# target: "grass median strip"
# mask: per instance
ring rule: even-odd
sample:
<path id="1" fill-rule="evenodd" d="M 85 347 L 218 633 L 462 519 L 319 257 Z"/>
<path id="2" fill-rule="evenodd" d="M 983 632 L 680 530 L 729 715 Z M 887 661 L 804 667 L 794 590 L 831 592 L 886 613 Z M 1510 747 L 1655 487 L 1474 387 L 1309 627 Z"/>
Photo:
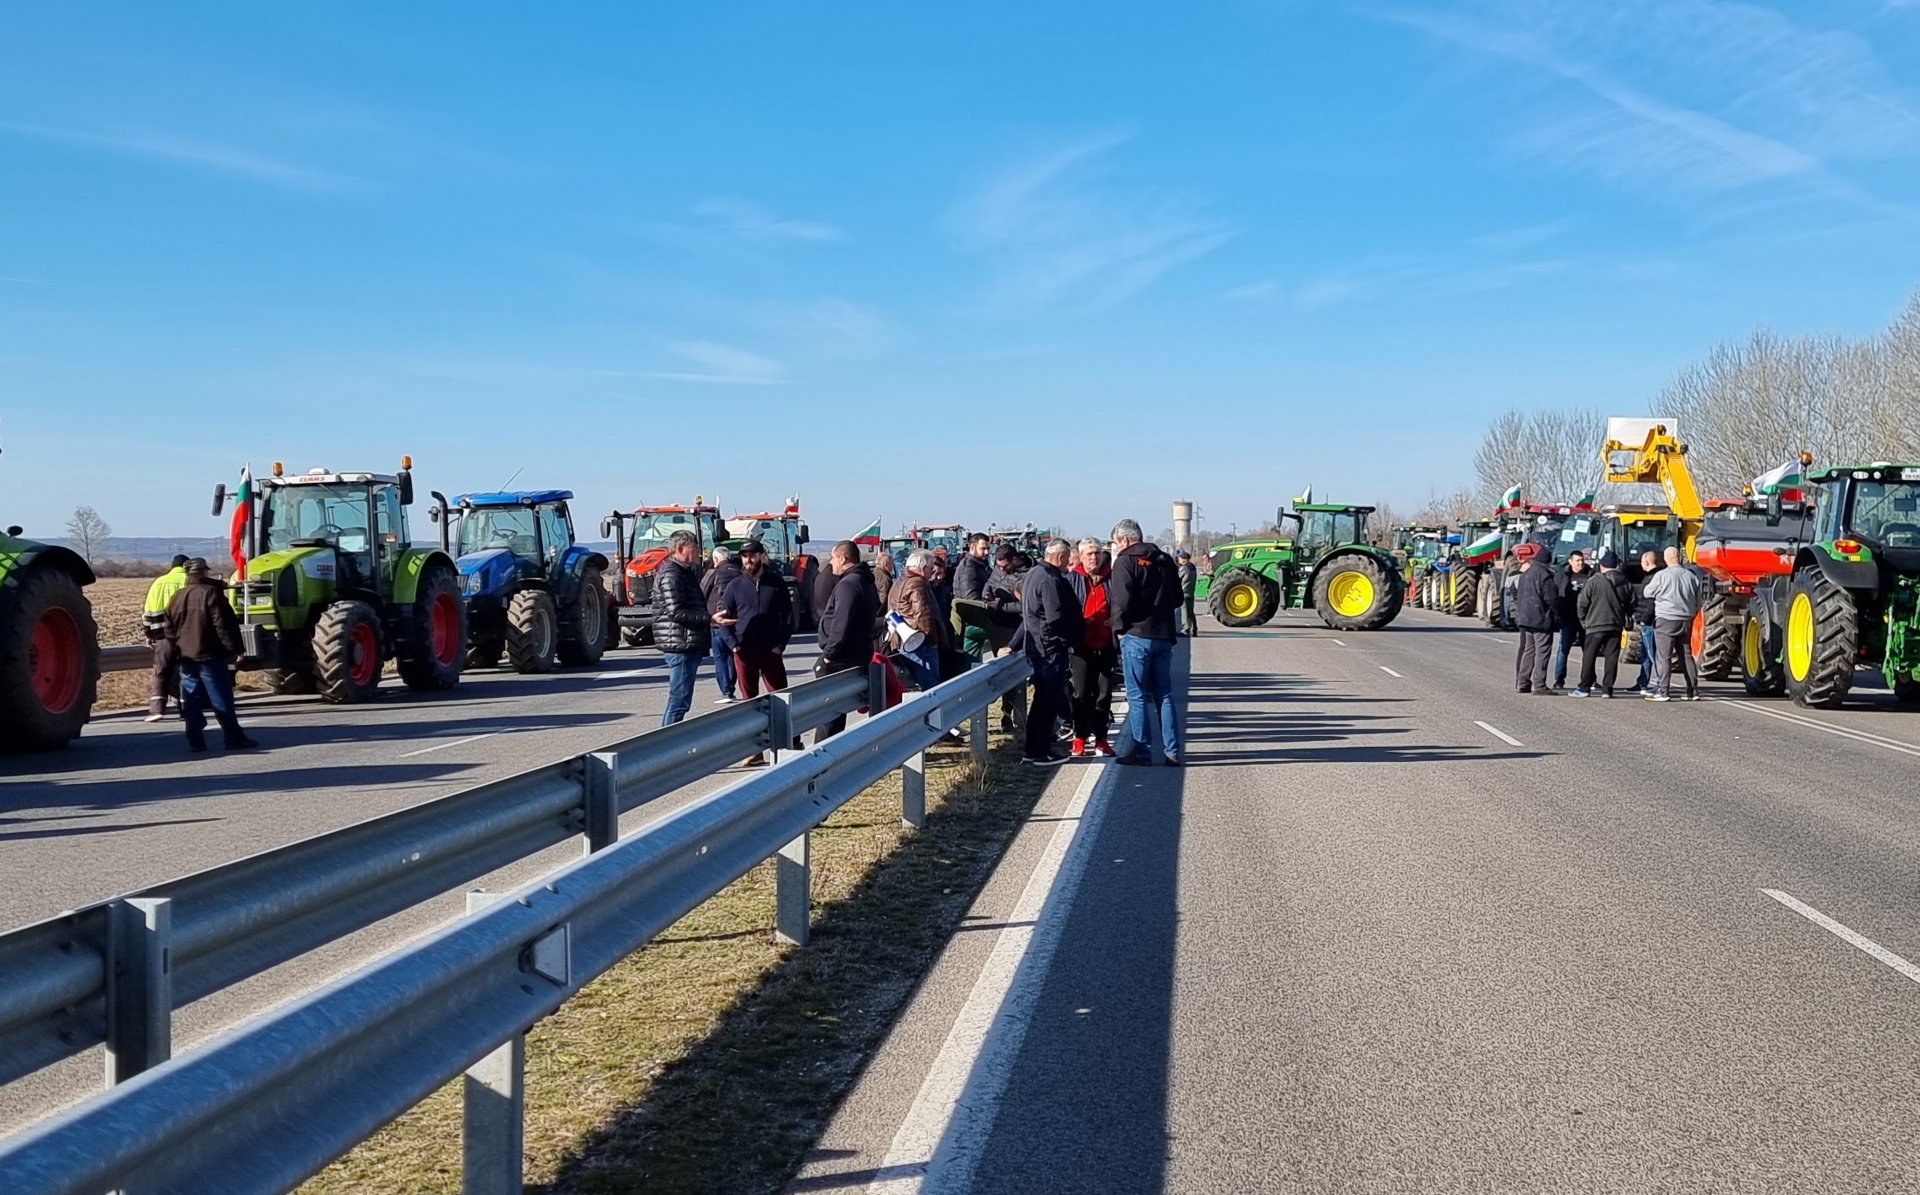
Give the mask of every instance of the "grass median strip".
<path id="1" fill-rule="evenodd" d="M 791 1175 L 978 891 L 1044 786 L 1049 774 L 1017 767 L 1018 744 L 997 739 L 988 767 L 978 771 L 965 748 L 928 754 L 928 827 L 916 833 L 901 827 L 898 772 L 850 801 L 813 834 L 814 924 L 812 944 L 796 949 L 774 940 L 773 866 L 764 863 L 591 984 L 528 1035 L 527 1190 L 547 1195 L 777 1191 Z M 458 1081 L 441 1090 L 301 1188 L 310 1195 L 382 1192 L 457 1192 L 460 1188 L 460 1102 Z"/>

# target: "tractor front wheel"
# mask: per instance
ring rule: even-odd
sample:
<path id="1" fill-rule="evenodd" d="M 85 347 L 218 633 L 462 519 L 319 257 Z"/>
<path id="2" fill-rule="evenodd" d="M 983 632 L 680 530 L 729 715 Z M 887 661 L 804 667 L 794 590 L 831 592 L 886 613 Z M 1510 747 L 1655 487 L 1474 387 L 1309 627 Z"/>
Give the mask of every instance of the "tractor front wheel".
<path id="1" fill-rule="evenodd" d="M 1398 614 L 1404 598 L 1395 576 L 1373 557 L 1356 553 L 1337 556 L 1323 566 L 1313 585 L 1313 605 L 1329 628 L 1341 630 L 1372 630 L 1385 626 Z"/>
<path id="2" fill-rule="evenodd" d="M 1278 606 L 1279 598 L 1277 586 L 1261 574 L 1242 568 L 1232 568 L 1215 578 L 1209 592 L 1209 608 L 1214 618 L 1224 626 L 1237 628 L 1261 625 L 1271 620 Z"/>
<path id="3" fill-rule="evenodd" d="M 559 645 L 559 659 L 567 665 L 593 665 L 600 661 L 608 647 L 613 630 L 609 622 L 610 607 L 600 569 L 589 567 L 584 571 L 577 600 L 578 604 L 569 634 Z"/>
<path id="4" fill-rule="evenodd" d="M 1740 663 L 1744 689 L 1748 695 L 1759 697 L 1777 697 L 1784 691 L 1784 678 L 1780 662 L 1770 641 L 1769 628 L 1757 611 L 1750 607 L 1742 620 Z"/>
<path id="5" fill-rule="evenodd" d="M 1784 657 L 1787 691 L 1797 705 L 1816 708 L 1836 708 L 1843 703 L 1850 689 L 1859 649 L 1859 627 L 1856 603 L 1851 592 L 1833 582 L 1817 567 L 1797 575 L 1788 595 Z"/>
<path id="6" fill-rule="evenodd" d="M 421 575 L 412 612 L 410 641 L 401 644 L 397 670 L 408 688 L 415 691 L 451 690 L 459 681 L 468 648 L 467 610 L 459 592 L 457 572 L 444 564 L 431 565 Z"/>
<path id="7" fill-rule="evenodd" d="M 314 679 L 322 699 L 335 704 L 360 704 L 374 699 L 382 672 L 382 633 L 379 617 L 371 605 L 354 599 L 332 603 L 322 614 L 313 633 Z"/>
<path id="8" fill-rule="evenodd" d="M 99 670 L 97 630 L 90 603 L 75 577 L 57 567 L 29 565 L 24 573 L 9 577 L 11 593 L 0 599 L 0 751 L 34 751 L 58 749 L 80 734 L 96 698 Z"/>
<path id="9" fill-rule="evenodd" d="M 1742 626 L 1738 609 L 1725 594 L 1714 594 L 1707 601 L 1699 617 L 1697 638 L 1699 670 L 1703 679 L 1723 681 L 1732 677 L 1742 647 Z"/>
<path id="10" fill-rule="evenodd" d="M 556 664 L 557 644 L 556 612 L 552 596 L 544 590 L 524 589 L 514 594 L 508 605 L 506 647 L 509 663 L 515 672 L 525 674 L 552 671 Z"/>

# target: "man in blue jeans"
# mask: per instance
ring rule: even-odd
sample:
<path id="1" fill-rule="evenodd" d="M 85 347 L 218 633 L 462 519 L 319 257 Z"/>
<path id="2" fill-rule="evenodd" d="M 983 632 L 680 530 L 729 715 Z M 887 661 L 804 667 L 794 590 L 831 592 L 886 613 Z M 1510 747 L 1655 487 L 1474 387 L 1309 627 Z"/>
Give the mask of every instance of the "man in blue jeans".
<path id="1" fill-rule="evenodd" d="M 683 719 L 691 708 L 698 663 L 712 651 L 711 618 L 701 591 L 698 572 L 700 555 L 699 540 L 691 531 L 675 531 L 668 539 L 668 558 L 660 564 L 656 574 L 654 598 L 654 641 L 669 665 L 669 691 L 661 726 L 673 725 Z"/>
<path id="2" fill-rule="evenodd" d="M 211 576 L 207 561 L 196 557 L 186 564 L 184 586 L 173 596 L 164 610 L 164 630 L 180 668 L 182 713 L 189 751 L 206 752 L 205 709 L 210 706 L 222 731 L 225 747 L 235 750 L 258 746 L 241 728 L 235 715 L 231 667 L 244 653 L 238 622 L 221 581 Z"/>
<path id="3" fill-rule="evenodd" d="M 1180 767 L 1180 742 L 1172 680 L 1172 653 L 1177 631 L 1177 616 L 1182 604 L 1182 587 L 1175 562 L 1153 544 L 1145 543 L 1139 523 L 1127 518 L 1116 524 L 1111 535 L 1115 558 L 1109 583 L 1111 624 L 1118 639 L 1129 708 L 1130 751 L 1116 760 L 1122 765 L 1143 766 L 1152 764 L 1150 731 L 1156 710 L 1165 765 Z"/>

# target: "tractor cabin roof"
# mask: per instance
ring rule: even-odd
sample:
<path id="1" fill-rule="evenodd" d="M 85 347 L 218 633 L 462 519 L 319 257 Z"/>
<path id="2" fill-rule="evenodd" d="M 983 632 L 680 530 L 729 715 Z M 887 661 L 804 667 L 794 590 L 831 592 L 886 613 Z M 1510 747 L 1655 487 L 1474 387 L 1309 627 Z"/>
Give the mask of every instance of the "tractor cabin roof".
<path id="1" fill-rule="evenodd" d="M 549 490 L 516 492 L 487 492 L 462 495 L 454 500 L 457 506 L 477 508 L 486 507 L 490 508 L 546 505 L 570 500 L 575 497 L 571 491 L 550 489 Z"/>
<path id="2" fill-rule="evenodd" d="M 1372 506 L 1326 503 L 1295 503 L 1293 508 L 1295 512 L 1330 513 L 1349 513 L 1353 512 L 1372 513 L 1378 508 Z"/>
<path id="3" fill-rule="evenodd" d="M 1889 481 L 1920 481 L 1920 464 L 1910 464 L 1883 462 L 1875 462 L 1870 464 L 1847 466 L 1836 466 L 1813 473 L 1808 479 L 1811 483 L 1822 484 L 1833 480 L 1848 479 L 1882 482 Z"/>
<path id="4" fill-rule="evenodd" d="M 307 473 L 281 476 L 271 476 L 257 480 L 263 488 L 284 485 L 319 484 L 354 484 L 392 485 L 398 483 L 397 476 L 362 472 L 333 473 L 316 470 Z"/>
<path id="5" fill-rule="evenodd" d="M 681 513 L 686 514 L 695 513 L 719 515 L 719 508 L 709 505 L 697 504 L 689 505 L 640 506 L 634 508 L 634 514 L 666 514 Z"/>

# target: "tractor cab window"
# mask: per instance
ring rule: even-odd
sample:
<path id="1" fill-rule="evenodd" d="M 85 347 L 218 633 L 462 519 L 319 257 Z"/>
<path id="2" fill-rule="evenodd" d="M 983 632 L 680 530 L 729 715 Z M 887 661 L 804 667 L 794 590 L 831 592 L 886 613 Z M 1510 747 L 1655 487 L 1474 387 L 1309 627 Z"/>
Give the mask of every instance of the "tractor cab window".
<path id="1" fill-rule="evenodd" d="M 787 539 L 786 525 L 779 520 L 769 519 L 746 520 L 742 532 L 735 537 L 742 541 L 758 539 L 772 558 L 783 559 L 793 554 Z"/>
<path id="2" fill-rule="evenodd" d="M 1853 535 L 1878 547 L 1900 549 L 1920 548 L 1920 481 L 1902 482 L 1859 481 L 1855 483 L 1847 527 Z"/>
<path id="3" fill-rule="evenodd" d="M 276 486 L 270 490 L 263 509 L 262 522 L 268 551 L 285 550 L 298 541 L 326 541 L 343 553 L 362 554 L 370 551 L 368 492 L 364 487 L 301 484 Z"/>
<path id="4" fill-rule="evenodd" d="M 466 512 L 459 525 L 458 554 L 463 555 L 496 549 L 505 549 L 520 557 L 531 558 L 536 555 L 537 546 L 534 512 L 524 507 L 477 508 Z"/>
<path id="5" fill-rule="evenodd" d="M 1557 533 L 1549 543 L 1556 561 L 1563 561 L 1576 550 L 1587 556 L 1595 555 L 1599 547 L 1601 535 L 1601 519 L 1590 515 L 1581 515 L 1566 519 L 1560 526 Z"/>
<path id="6" fill-rule="evenodd" d="M 1660 554 L 1666 547 L 1677 545 L 1678 540 L 1668 522 L 1645 522 L 1625 525 L 1621 528 L 1620 542 L 1615 548 L 1616 554 L 1623 560 L 1637 563 L 1643 553 L 1649 550 Z"/>
<path id="7" fill-rule="evenodd" d="M 541 543 L 547 560 L 552 561 L 562 555 L 572 542 L 572 532 L 564 507 L 551 506 L 539 508 L 537 515 L 541 531 Z"/>
<path id="8" fill-rule="evenodd" d="M 653 512 L 637 514 L 632 529 L 628 555 L 636 557 L 654 549 L 665 549 L 672 534 L 683 529 L 699 535 L 705 527 L 706 533 L 702 540 L 703 545 L 713 542 L 711 516 L 702 515 L 698 517 L 689 512 Z"/>
<path id="9" fill-rule="evenodd" d="M 1301 526 L 1297 539 L 1302 553 L 1309 555 L 1343 544 L 1360 542 L 1364 535 L 1365 517 L 1356 511 L 1310 511 L 1300 512 Z"/>
<path id="10" fill-rule="evenodd" d="M 373 501 L 375 517 L 375 537 L 384 556 L 393 557 L 410 544 L 409 540 L 404 507 L 401 502 L 399 490 L 394 486 L 376 491 Z"/>

